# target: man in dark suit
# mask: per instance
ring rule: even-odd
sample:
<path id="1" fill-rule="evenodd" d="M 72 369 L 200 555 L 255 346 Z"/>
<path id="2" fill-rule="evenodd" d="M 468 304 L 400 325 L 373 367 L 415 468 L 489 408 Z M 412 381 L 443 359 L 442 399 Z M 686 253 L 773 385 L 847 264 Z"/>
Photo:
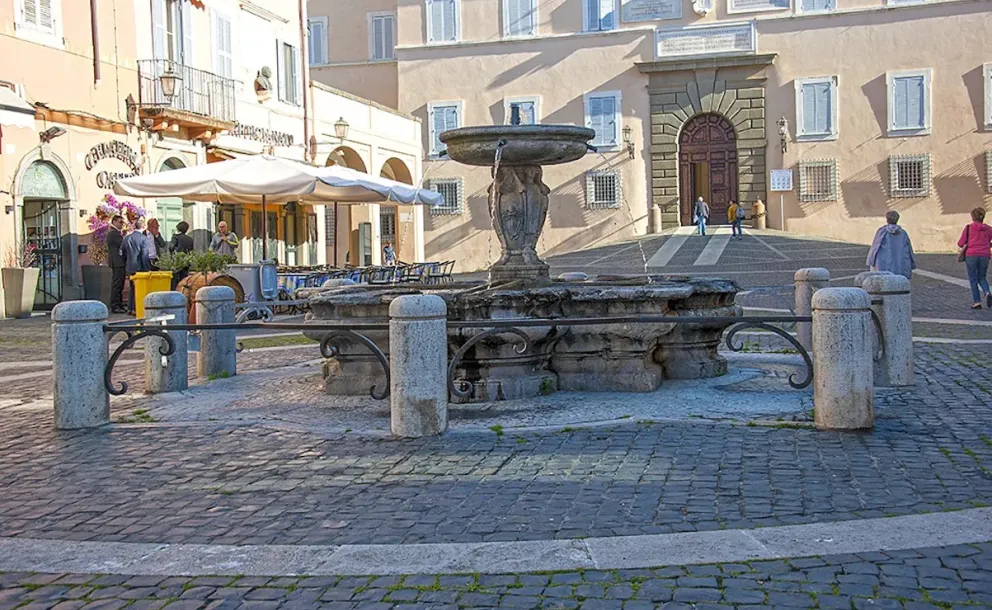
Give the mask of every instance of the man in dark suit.
<path id="1" fill-rule="evenodd" d="M 111 311 L 115 313 L 127 313 L 124 305 L 122 296 L 126 273 L 126 261 L 121 252 L 124 237 L 122 231 L 124 222 L 122 216 L 116 214 L 111 221 L 111 226 L 108 232 L 106 240 L 108 251 L 108 258 L 112 273 Z"/>
<path id="2" fill-rule="evenodd" d="M 186 221 L 180 221 L 176 227 L 176 232 L 173 236 L 169 246 L 169 253 L 189 253 L 194 251 L 194 239 L 187 234 L 190 227 Z M 188 276 L 188 267 L 181 269 L 177 269 L 173 271 L 172 290 L 176 290 L 178 283 Z"/>

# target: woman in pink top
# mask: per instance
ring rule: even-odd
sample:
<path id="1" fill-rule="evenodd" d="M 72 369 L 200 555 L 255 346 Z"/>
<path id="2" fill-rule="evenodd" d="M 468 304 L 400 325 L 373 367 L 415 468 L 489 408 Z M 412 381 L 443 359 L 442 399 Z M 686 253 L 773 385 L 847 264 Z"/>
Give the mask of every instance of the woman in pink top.
<path id="1" fill-rule="evenodd" d="M 972 309 L 982 309 L 982 296 L 984 293 L 986 305 L 992 309 L 992 296 L 987 278 L 987 273 L 992 252 L 992 227 L 984 223 L 986 212 L 984 208 L 975 208 L 970 212 L 973 222 L 965 227 L 957 246 L 964 249 L 965 261 L 973 298 Z"/>

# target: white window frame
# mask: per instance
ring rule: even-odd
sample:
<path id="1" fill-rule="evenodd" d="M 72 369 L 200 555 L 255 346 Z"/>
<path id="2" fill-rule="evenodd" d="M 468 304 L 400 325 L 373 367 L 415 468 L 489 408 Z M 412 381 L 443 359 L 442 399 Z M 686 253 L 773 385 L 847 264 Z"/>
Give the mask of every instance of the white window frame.
<path id="1" fill-rule="evenodd" d="M 598 98 L 613 97 L 615 100 L 615 132 L 614 137 L 615 143 L 612 145 L 603 145 L 597 146 L 599 151 L 614 151 L 619 150 L 622 144 L 622 91 L 612 91 L 592 92 L 584 95 L 584 125 L 591 129 L 591 118 L 589 110 L 589 103 L 592 98 Z"/>
<path id="2" fill-rule="evenodd" d="M 511 105 L 515 103 L 523 103 L 530 102 L 534 104 L 535 124 L 541 124 L 542 120 L 541 109 L 541 96 L 533 95 L 535 96 L 521 96 L 504 98 L 504 124 L 509 124 L 511 116 Z"/>
<path id="3" fill-rule="evenodd" d="M 895 155 L 889 157 L 889 198 L 928 198 L 932 191 L 932 161 L 929 153 L 921 153 L 923 154 Z M 921 174 L 922 188 L 918 189 L 898 189 L 898 166 L 899 162 L 922 162 Z"/>
<path id="4" fill-rule="evenodd" d="M 782 7 L 776 7 L 772 6 L 749 8 L 736 8 L 734 5 L 734 0 L 727 0 L 727 12 L 729 15 L 738 14 L 742 14 L 766 12 L 786 11 L 790 9 L 790 6 Z M 794 0 L 797 2 L 800 0 Z"/>
<path id="5" fill-rule="evenodd" d="M 887 115 L 888 135 L 895 136 L 930 135 L 932 128 L 931 112 L 932 102 L 932 68 L 886 72 L 887 94 Z M 917 77 L 922 76 L 924 80 L 923 119 L 923 128 L 894 128 L 895 116 L 895 80 L 904 77 Z"/>
<path id="6" fill-rule="evenodd" d="M 586 208 L 592 210 L 601 210 L 618 209 L 622 207 L 623 197 L 622 171 L 618 168 L 614 169 L 598 170 L 587 171 L 585 175 L 586 181 Z M 615 183 L 615 200 L 611 202 L 600 202 L 595 200 L 595 178 L 603 176 L 613 176 Z"/>
<path id="7" fill-rule="evenodd" d="M 434 110 L 438 107 L 456 107 L 459 120 L 457 127 L 462 127 L 464 123 L 464 100 L 448 100 L 446 101 L 436 101 L 428 103 L 428 135 L 429 139 L 428 146 L 428 158 L 432 159 L 447 158 L 441 156 L 439 150 L 434 149 L 435 135 Z"/>
<path id="8" fill-rule="evenodd" d="M 233 16 L 221 10 L 212 9 L 210 18 L 211 28 L 211 45 L 213 73 L 222 77 L 236 80 L 237 72 L 238 67 L 235 62 L 236 55 L 235 26 L 235 22 Z M 225 20 L 230 27 L 231 35 L 231 58 L 231 73 L 228 75 L 223 74 L 219 62 L 220 49 L 217 37 L 217 28 L 219 20 Z"/>
<path id="9" fill-rule="evenodd" d="M 802 0 L 794 0 L 795 12 L 796 14 L 805 15 L 817 15 L 833 13 L 837 10 L 837 2 L 840 0 L 833 0 L 833 8 L 817 10 L 803 10 L 802 5 Z"/>
<path id="10" fill-rule="evenodd" d="M 508 2 L 513 0 L 501 0 L 502 9 L 503 31 L 504 38 L 513 39 L 522 39 L 534 37 L 538 35 L 539 21 L 539 4 L 538 0 L 529 0 L 533 17 L 533 24 L 532 31 L 528 34 L 511 34 L 509 30 L 509 7 Z"/>
<path id="11" fill-rule="evenodd" d="M 448 45 L 460 43 L 462 39 L 461 16 L 461 12 L 462 4 L 461 0 L 455 0 L 455 39 L 452 41 L 435 41 L 431 40 L 432 29 L 432 17 L 431 4 L 432 0 L 424 0 L 425 14 L 425 23 L 426 27 L 425 36 L 426 43 L 429 45 Z"/>
<path id="12" fill-rule="evenodd" d="M 837 159 L 818 159 L 814 160 L 803 160 L 798 163 L 800 201 L 804 203 L 812 202 L 831 201 L 837 201 L 839 197 L 838 193 L 839 189 L 838 168 L 838 164 Z M 829 185 L 829 193 L 825 194 L 815 193 L 810 192 L 810 186 L 805 170 L 812 167 L 825 167 L 830 168 Z"/>
<path id="13" fill-rule="evenodd" d="M 62 0 L 51 0 L 52 26 L 49 30 L 27 22 L 24 18 L 24 0 L 14 0 L 15 20 L 14 26 L 16 37 L 56 48 L 64 48 L 62 16 Z"/>
<path id="14" fill-rule="evenodd" d="M 428 188 L 436 192 L 434 185 L 439 183 L 450 184 L 456 184 L 458 191 L 458 199 L 454 207 L 447 201 L 445 206 L 430 206 L 430 212 L 432 216 L 462 215 L 465 210 L 465 192 L 464 179 L 460 177 L 447 177 L 445 178 L 432 178 L 426 181 Z"/>
<path id="15" fill-rule="evenodd" d="M 375 63 L 395 61 L 396 33 L 397 29 L 396 24 L 396 13 L 389 11 L 376 12 L 368 13 L 367 20 L 369 43 L 369 61 Z M 385 18 L 388 17 L 392 19 L 392 29 L 393 51 L 393 56 L 376 59 L 375 54 L 374 21 L 379 18 Z"/>
<path id="16" fill-rule="evenodd" d="M 302 66 L 300 66 L 300 49 L 286 39 L 277 39 L 277 97 L 281 103 L 297 107 L 302 106 Z M 285 73 L 288 69 L 285 63 L 285 47 L 292 49 L 291 57 L 296 68 L 293 81 L 293 91 L 291 92 L 286 88 Z"/>
<path id="17" fill-rule="evenodd" d="M 324 34 L 323 39 L 319 41 L 321 54 L 324 62 L 315 62 L 313 57 L 308 57 L 311 67 L 325 66 L 330 64 L 329 49 L 329 21 L 327 16 L 312 16 L 308 18 L 308 24 L 315 21 L 322 23 Z M 312 39 L 313 29 L 308 27 L 308 36 Z M 309 40 L 308 44 L 313 44 Z M 309 48 L 308 53 L 309 56 Z"/>
<path id="18" fill-rule="evenodd" d="M 836 140 L 839 132 L 838 121 L 839 114 L 838 107 L 838 76 L 820 77 L 798 78 L 794 80 L 796 108 L 796 126 L 795 131 L 797 140 L 813 141 Z M 803 86 L 808 84 L 830 84 L 830 102 L 831 106 L 830 133 L 804 133 L 804 106 L 802 96 Z"/>
<path id="19" fill-rule="evenodd" d="M 583 19 L 583 32 L 606 32 L 618 30 L 620 26 L 621 15 L 620 10 L 620 0 L 612 0 L 614 5 L 613 13 L 614 17 L 613 22 L 613 27 L 610 29 L 604 29 L 601 27 L 595 30 L 588 29 L 589 23 L 588 0 L 582 0 L 583 9 L 582 13 Z M 602 19 L 600 19 L 600 27 L 602 24 Z"/>
<path id="20" fill-rule="evenodd" d="M 985 129 L 992 131 L 992 63 L 987 63 L 983 65 L 983 74 L 984 84 L 983 88 L 984 96 L 984 115 Z"/>

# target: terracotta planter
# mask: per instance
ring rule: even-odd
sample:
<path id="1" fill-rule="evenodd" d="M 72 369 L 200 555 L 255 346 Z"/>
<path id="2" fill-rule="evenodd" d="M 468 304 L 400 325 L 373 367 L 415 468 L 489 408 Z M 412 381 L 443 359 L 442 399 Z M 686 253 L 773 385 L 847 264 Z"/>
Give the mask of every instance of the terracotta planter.
<path id="1" fill-rule="evenodd" d="M 176 290 L 180 292 L 186 297 L 187 303 L 188 324 L 196 324 L 195 294 L 200 288 L 211 286 L 228 286 L 234 290 L 236 303 L 241 303 L 245 302 L 245 294 L 242 286 L 236 279 L 228 275 L 220 273 L 191 273 L 179 283 Z"/>
<path id="2" fill-rule="evenodd" d="M 82 274 L 85 299 L 101 301 L 109 307 L 111 303 L 112 281 L 112 271 L 110 267 L 97 265 L 82 265 Z"/>
<path id="3" fill-rule="evenodd" d="M 6 316 L 12 318 L 25 318 L 30 317 L 34 304 L 40 270 L 36 268 L 3 268 L 0 272 L 3 282 Z"/>

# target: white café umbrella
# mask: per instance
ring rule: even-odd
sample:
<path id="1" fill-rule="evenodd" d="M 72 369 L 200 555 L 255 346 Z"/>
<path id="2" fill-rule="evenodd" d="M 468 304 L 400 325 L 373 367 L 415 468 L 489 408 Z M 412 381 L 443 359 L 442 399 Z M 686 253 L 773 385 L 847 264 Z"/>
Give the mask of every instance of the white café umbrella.
<path id="1" fill-rule="evenodd" d="M 239 204 L 262 204 L 263 235 L 267 235 L 265 207 L 266 203 L 284 203 L 298 201 L 314 203 L 345 203 L 352 204 L 391 201 L 407 204 L 438 205 L 442 197 L 436 192 L 337 166 L 317 167 L 268 155 L 240 157 L 232 160 L 123 179 L 116 183 L 114 191 L 117 195 L 135 197 L 180 197 L 186 200 Z M 263 238 L 263 258 L 267 258 L 267 239 Z"/>

